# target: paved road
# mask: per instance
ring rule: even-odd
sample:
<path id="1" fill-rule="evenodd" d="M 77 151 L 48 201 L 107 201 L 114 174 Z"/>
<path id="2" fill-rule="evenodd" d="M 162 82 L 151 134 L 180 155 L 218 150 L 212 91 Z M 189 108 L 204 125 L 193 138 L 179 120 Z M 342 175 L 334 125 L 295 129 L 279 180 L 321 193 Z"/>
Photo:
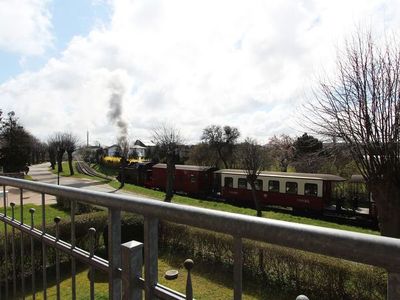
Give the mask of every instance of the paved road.
<path id="1" fill-rule="evenodd" d="M 96 191 L 110 193 L 115 193 L 129 195 L 134 195 L 134 193 L 118 190 L 114 189 L 106 183 L 100 181 L 89 179 L 84 178 L 68 177 L 60 177 L 60 185 L 62 185 Z M 43 164 L 34 165 L 30 166 L 29 175 L 36 181 L 48 183 L 53 184 L 57 184 L 57 175 L 49 171 L 50 163 L 41 163 Z M 41 196 L 40 194 L 28 191 L 24 191 L 23 201 L 26 203 L 41 204 Z M 20 202 L 20 193 L 19 189 L 11 188 L 7 188 L 8 192 L 8 203 L 14 202 L 18 205 Z M 55 197 L 51 195 L 46 195 L 46 204 L 55 203 Z"/>

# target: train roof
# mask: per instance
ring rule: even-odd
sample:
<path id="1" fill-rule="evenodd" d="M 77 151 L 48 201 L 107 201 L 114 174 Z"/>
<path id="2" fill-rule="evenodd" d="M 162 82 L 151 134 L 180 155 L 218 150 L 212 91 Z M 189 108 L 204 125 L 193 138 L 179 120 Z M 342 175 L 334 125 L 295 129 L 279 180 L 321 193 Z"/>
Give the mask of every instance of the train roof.
<path id="1" fill-rule="evenodd" d="M 287 178 L 308 179 L 328 181 L 345 181 L 346 179 L 342 177 L 336 175 L 328 174 L 306 173 L 284 172 L 260 171 L 260 175 L 264 177 L 276 177 Z M 246 175 L 246 171 L 245 170 L 235 169 L 222 169 L 215 172 L 216 173 L 224 174 L 241 175 Z"/>
<path id="2" fill-rule="evenodd" d="M 175 165 L 175 168 L 178 170 L 198 171 L 207 171 L 215 168 L 209 166 L 205 166 L 187 165 Z M 166 168 L 167 165 L 163 163 L 159 163 L 155 165 L 154 164 L 153 168 Z"/>

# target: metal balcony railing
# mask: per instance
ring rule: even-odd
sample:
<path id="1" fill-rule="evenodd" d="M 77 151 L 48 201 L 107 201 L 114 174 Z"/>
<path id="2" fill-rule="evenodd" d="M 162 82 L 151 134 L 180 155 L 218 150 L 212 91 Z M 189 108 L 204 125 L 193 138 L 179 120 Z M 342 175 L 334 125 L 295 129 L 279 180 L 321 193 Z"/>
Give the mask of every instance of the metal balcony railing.
<path id="1" fill-rule="evenodd" d="M 76 290 L 75 277 L 76 269 L 75 262 L 78 260 L 90 265 L 91 299 L 95 298 L 94 283 L 94 269 L 108 272 L 109 299 L 142 299 L 142 293 L 144 289 L 145 299 L 192 299 L 193 294 L 190 277 L 191 261 L 184 263 L 189 273 L 186 288 L 186 296 L 159 284 L 157 276 L 158 266 L 158 221 L 163 220 L 183 224 L 227 234 L 233 236 L 234 271 L 233 278 L 234 288 L 233 299 L 242 299 L 242 239 L 249 239 L 367 264 L 383 268 L 388 271 L 387 296 L 389 300 L 400 299 L 400 240 L 392 238 L 377 236 L 266 219 L 150 200 L 142 197 L 110 194 L 4 177 L 0 177 L 0 186 L 3 186 L 3 213 L 0 213 L 0 220 L 4 223 L 5 247 L 5 267 L 10 261 L 13 266 L 12 279 L 9 287 L 8 281 L 4 281 L 3 289 L 7 299 L 16 294 L 16 272 L 15 259 L 18 254 L 15 252 L 14 237 L 16 229 L 24 236 L 31 239 L 31 246 L 35 240 L 41 242 L 42 247 L 44 299 L 46 299 L 47 276 L 46 271 L 47 250 L 49 246 L 56 249 L 57 292 L 58 298 L 60 281 L 59 258 L 61 252 L 72 257 L 72 295 L 75 300 Z M 76 201 L 108 208 L 108 247 L 109 261 L 94 255 L 93 248 L 88 252 L 76 246 L 74 213 Z M 34 228 L 33 217 L 30 224 L 23 223 L 23 209 L 21 209 L 20 220 L 16 220 L 14 213 L 7 215 L 6 206 L 6 187 L 15 187 L 20 189 L 20 207 L 24 206 L 24 189 L 42 194 L 42 222 L 41 230 Z M 57 233 L 53 236 L 46 232 L 45 211 L 46 194 L 73 199 L 71 207 L 71 243 L 59 239 L 58 224 L 59 220 L 55 218 Z M 144 216 L 144 244 L 134 241 L 121 244 L 121 211 L 133 212 Z M 23 257 L 29 252 L 24 249 L 21 237 L 21 247 L 19 255 Z M 142 275 L 142 253 L 144 249 L 144 279 Z M 25 282 L 22 277 L 21 289 L 24 295 Z M 34 277 L 32 279 L 32 292 L 35 293 Z M 11 253 L 7 253 L 9 247 L 7 243 L 11 243 Z M 89 229 L 93 236 L 95 229 Z M 34 260 L 32 246 L 31 255 Z"/>

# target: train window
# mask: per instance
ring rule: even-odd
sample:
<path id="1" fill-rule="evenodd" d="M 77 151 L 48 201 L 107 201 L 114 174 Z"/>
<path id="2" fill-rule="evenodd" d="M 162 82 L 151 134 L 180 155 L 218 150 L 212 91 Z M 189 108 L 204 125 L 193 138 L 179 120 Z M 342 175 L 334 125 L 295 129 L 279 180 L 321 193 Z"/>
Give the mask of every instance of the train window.
<path id="1" fill-rule="evenodd" d="M 258 178 L 255 182 L 255 189 L 259 191 L 262 190 L 263 190 L 263 181 L 259 179 Z"/>
<path id="2" fill-rule="evenodd" d="M 191 183 L 195 183 L 196 182 L 196 178 L 195 175 L 191 174 L 190 177 Z"/>
<path id="3" fill-rule="evenodd" d="M 306 183 L 304 189 L 304 195 L 309 196 L 317 196 L 318 194 L 318 188 L 317 184 Z"/>
<path id="4" fill-rule="evenodd" d="M 270 180 L 268 184 L 268 191 L 275 192 L 279 192 L 280 186 L 279 181 L 271 180 Z"/>
<path id="5" fill-rule="evenodd" d="M 286 193 L 291 194 L 297 194 L 298 192 L 298 184 L 295 182 L 286 182 Z"/>
<path id="6" fill-rule="evenodd" d="M 247 180 L 244 178 L 239 178 L 238 181 L 238 188 L 241 189 L 247 189 Z"/>
<path id="7" fill-rule="evenodd" d="M 224 187 L 233 188 L 233 178 L 231 177 L 225 177 L 224 180 Z"/>

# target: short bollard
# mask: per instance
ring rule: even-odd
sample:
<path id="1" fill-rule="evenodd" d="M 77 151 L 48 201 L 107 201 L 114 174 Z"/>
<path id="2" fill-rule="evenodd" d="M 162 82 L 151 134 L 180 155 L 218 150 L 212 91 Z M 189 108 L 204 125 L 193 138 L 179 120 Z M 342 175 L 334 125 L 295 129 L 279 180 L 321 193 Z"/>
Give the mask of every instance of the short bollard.
<path id="1" fill-rule="evenodd" d="M 193 293 L 191 277 L 191 269 L 193 268 L 194 264 L 193 260 L 190 259 L 186 259 L 184 263 L 184 266 L 185 268 L 188 272 L 186 286 L 186 299 L 188 300 L 192 300 L 193 298 Z"/>
<path id="2" fill-rule="evenodd" d="M 300 295 L 296 297 L 296 300 L 308 300 L 310 299 L 306 296 L 304 295 Z"/>

